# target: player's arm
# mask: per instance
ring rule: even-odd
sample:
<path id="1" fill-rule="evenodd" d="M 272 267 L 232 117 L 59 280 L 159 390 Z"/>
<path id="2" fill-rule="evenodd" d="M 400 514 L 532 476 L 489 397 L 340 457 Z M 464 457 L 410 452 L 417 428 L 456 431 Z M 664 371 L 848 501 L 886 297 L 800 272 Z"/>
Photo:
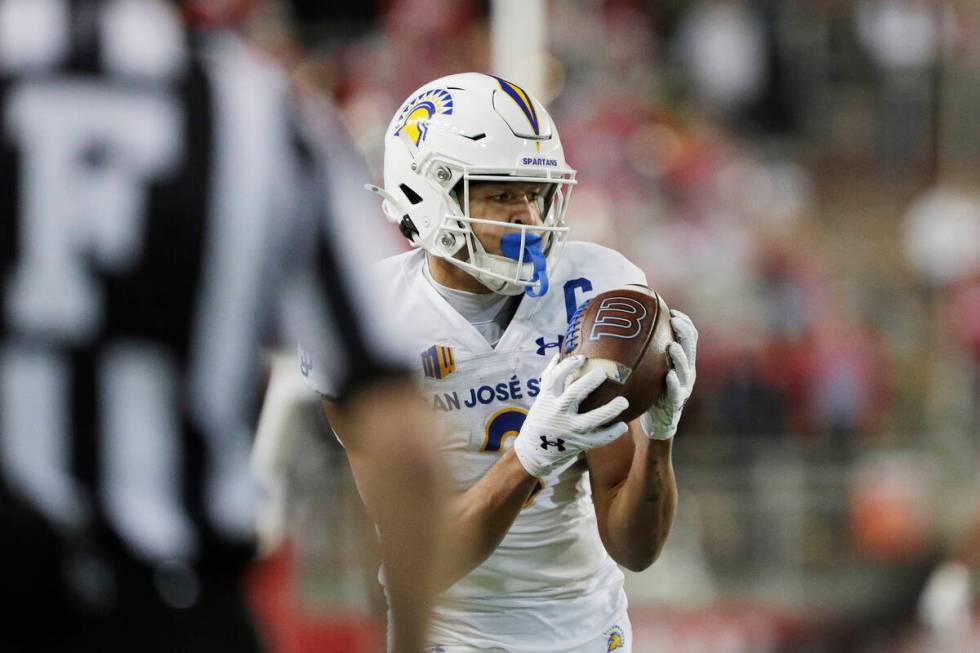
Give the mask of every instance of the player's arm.
<path id="1" fill-rule="evenodd" d="M 587 452 L 586 457 L 588 464 L 600 536 L 606 549 L 616 562 L 632 571 L 642 571 L 654 562 L 662 549 L 674 519 L 677 502 L 677 490 L 671 458 L 672 440 L 649 440 L 643 432 L 637 419 L 629 424 L 629 431 L 613 443 L 605 447 Z"/>
<path id="2" fill-rule="evenodd" d="M 446 561 L 437 580 L 437 590 L 447 588 L 469 573 L 489 557 L 501 542 L 534 489 L 538 480 L 526 471 L 512 448 L 507 450 L 483 477 L 474 485 L 464 492 L 450 496 L 446 512 L 446 518 L 439 538 L 441 554 Z"/>
<path id="3" fill-rule="evenodd" d="M 560 362 L 557 355 L 541 375 L 541 391 L 531 408 L 512 447 L 501 458 L 473 487 L 450 500 L 448 517 L 442 537 L 444 555 L 451 561 L 442 578 L 441 587 L 449 586 L 483 562 L 498 546 L 532 492 L 539 478 L 545 477 L 583 451 L 608 444 L 618 438 L 626 428 L 622 422 L 595 431 L 599 425 L 612 420 L 629 405 L 623 397 L 583 414 L 578 414 L 578 405 L 606 378 L 598 371 L 587 374 L 565 387 L 565 378 L 584 364 L 584 358 L 573 357 Z"/>
<path id="4" fill-rule="evenodd" d="M 451 585 L 485 560 L 501 541 L 535 486 L 536 479 L 528 474 L 518 460 L 513 449 L 509 449 L 478 483 L 465 492 L 448 495 L 434 541 L 438 542 L 440 567 L 433 578 L 426 579 L 438 591 Z M 378 520 L 385 516 L 384 508 L 392 507 L 404 512 L 402 497 L 424 509 L 424 502 L 418 502 L 413 474 L 406 470 L 399 471 L 394 463 L 403 455 L 419 455 L 406 442 L 394 443 L 393 447 L 364 446 L 364 434 L 353 431 L 357 421 L 347 418 L 335 403 L 324 399 L 323 406 L 324 412 L 346 449 L 357 486 L 372 518 Z M 425 442 L 418 442 L 415 448 L 431 452 L 439 450 L 433 437 L 427 437 Z M 438 430 L 433 424 L 437 417 L 429 413 L 427 434 Z M 386 559 L 385 576 L 389 583 L 394 581 Z M 408 527 L 413 523 L 403 512 L 399 515 Z M 399 500 L 387 501 L 385 495 L 395 495 Z M 385 456 L 396 459 L 384 464 Z M 401 420 L 395 410 L 396 420 Z M 428 519 L 435 517 L 426 513 Z"/>
<path id="5" fill-rule="evenodd" d="M 448 587 L 477 567 L 496 549 L 534 489 L 537 480 L 589 448 L 607 444 L 619 437 L 626 428 L 621 422 L 597 431 L 595 427 L 612 419 L 629 405 L 622 397 L 585 414 L 578 414 L 578 404 L 605 379 L 598 371 L 586 375 L 564 388 L 564 377 L 584 364 L 584 359 L 577 357 L 558 363 L 557 355 L 542 375 L 541 390 L 515 442 L 477 483 L 465 491 L 449 497 L 437 538 L 441 563 L 436 572 L 437 590 Z M 373 478 L 381 473 L 366 459 L 353 469 L 360 488 L 363 478 L 370 482 L 385 482 Z M 336 428 L 343 429 L 344 425 L 335 422 L 336 407 L 325 401 L 326 414 Z M 557 441 L 560 433 L 561 447 L 546 444 Z M 435 441 L 427 445 L 436 451 Z M 347 435 L 341 435 L 342 442 L 347 442 Z"/>
<path id="6" fill-rule="evenodd" d="M 434 578 L 426 579 L 437 591 L 449 587 L 485 560 L 499 544 L 534 488 L 537 480 L 528 474 L 512 449 L 508 449 L 497 463 L 473 486 L 464 492 L 448 495 L 434 541 L 438 542 L 440 566 Z M 384 517 L 383 509 L 393 504 L 400 512 L 405 509 L 400 497 L 404 496 L 414 503 L 417 498 L 414 478 L 410 472 L 399 473 L 392 461 L 387 464 L 377 464 L 376 457 L 393 455 L 396 459 L 410 450 L 405 441 L 380 452 L 381 447 L 363 446 L 364 435 L 351 431 L 356 421 L 347 418 L 336 404 L 324 399 L 323 406 L 324 412 L 346 449 L 357 486 L 372 518 L 377 520 Z M 437 451 L 436 441 L 429 437 L 427 442 L 417 444 L 418 448 L 433 452 Z M 437 418 L 429 414 L 428 432 L 436 431 L 431 422 Z M 384 497 L 393 493 L 399 501 L 388 502 Z M 386 577 L 390 583 L 393 579 L 386 560 Z M 401 513 L 406 525 L 412 525 L 408 515 Z M 417 506 L 424 509 L 424 501 Z"/>
<path id="7" fill-rule="evenodd" d="M 628 433 L 609 446 L 586 452 L 600 536 L 608 552 L 619 564 L 633 571 L 642 571 L 651 565 L 660 554 L 673 522 L 677 504 L 677 490 L 671 456 L 673 440 L 683 407 L 691 393 L 694 384 L 697 332 L 687 315 L 673 310 L 671 324 L 678 340 L 667 347 L 674 368 L 668 372 L 665 393 L 649 411 L 630 423 Z"/>

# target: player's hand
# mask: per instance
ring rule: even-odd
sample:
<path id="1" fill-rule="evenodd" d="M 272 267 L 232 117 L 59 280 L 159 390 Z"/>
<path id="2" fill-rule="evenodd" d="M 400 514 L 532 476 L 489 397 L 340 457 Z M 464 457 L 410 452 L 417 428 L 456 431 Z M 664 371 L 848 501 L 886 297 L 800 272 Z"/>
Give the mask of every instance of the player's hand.
<path id="1" fill-rule="evenodd" d="M 542 374 L 540 393 L 531 408 L 514 444 L 515 453 L 525 470 L 534 477 L 543 477 L 582 452 L 611 443 L 627 430 L 625 422 L 618 422 L 597 430 L 599 426 L 614 419 L 628 407 L 628 400 L 618 396 L 606 404 L 583 414 L 578 413 L 579 404 L 607 378 L 602 370 L 592 370 L 565 387 L 565 378 L 586 363 L 584 356 L 572 356 L 560 362 L 557 354 Z"/>
<path id="2" fill-rule="evenodd" d="M 695 361 L 698 337 L 698 332 L 690 318 L 685 314 L 676 310 L 671 310 L 671 325 L 675 334 L 675 342 L 669 343 L 667 351 L 673 367 L 666 375 L 666 391 L 650 409 L 639 417 L 643 432 L 651 439 L 662 440 L 671 439 L 676 433 L 681 414 L 686 403 L 692 392 L 696 377 Z"/>

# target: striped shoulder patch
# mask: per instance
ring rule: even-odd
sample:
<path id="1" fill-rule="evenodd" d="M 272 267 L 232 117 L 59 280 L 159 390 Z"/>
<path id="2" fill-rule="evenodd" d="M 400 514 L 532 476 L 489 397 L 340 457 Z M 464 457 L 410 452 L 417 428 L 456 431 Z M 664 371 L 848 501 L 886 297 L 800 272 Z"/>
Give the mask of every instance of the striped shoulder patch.
<path id="1" fill-rule="evenodd" d="M 434 345 L 421 353 L 421 357 L 424 373 L 426 377 L 438 379 L 443 379 L 456 370 L 456 364 L 453 350 L 450 346 Z"/>

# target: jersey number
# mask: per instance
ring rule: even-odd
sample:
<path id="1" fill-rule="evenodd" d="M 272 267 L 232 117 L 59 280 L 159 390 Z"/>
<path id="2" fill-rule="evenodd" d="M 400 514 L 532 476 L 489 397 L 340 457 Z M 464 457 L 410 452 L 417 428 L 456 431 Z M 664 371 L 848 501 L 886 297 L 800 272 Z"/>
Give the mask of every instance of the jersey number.
<path id="1" fill-rule="evenodd" d="M 518 435 L 527 415 L 527 411 L 523 408 L 513 407 L 508 407 L 494 413 L 488 420 L 485 427 L 485 438 L 481 450 L 485 452 L 498 452 L 504 450 L 510 440 Z M 544 486 L 544 482 L 540 478 L 523 506 L 525 508 L 531 505 Z"/>

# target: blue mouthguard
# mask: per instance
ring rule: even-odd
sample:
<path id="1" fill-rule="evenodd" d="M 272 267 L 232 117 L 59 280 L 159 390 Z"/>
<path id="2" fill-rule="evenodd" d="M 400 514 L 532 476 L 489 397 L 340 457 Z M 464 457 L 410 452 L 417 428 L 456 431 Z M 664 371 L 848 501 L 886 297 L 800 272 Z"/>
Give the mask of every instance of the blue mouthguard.
<path id="1" fill-rule="evenodd" d="M 531 297 L 538 297 L 546 294 L 549 288 L 549 282 L 547 274 L 547 260 L 541 248 L 542 235 L 538 234 L 526 233 L 524 238 L 523 261 L 531 263 L 534 269 L 534 275 L 531 283 L 540 282 L 539 292 L 534 292 L 533 287 L 526 287 L 526 294 Z M 521 249 L 522 233 L 510 233 L 502 237 L 501 244 L 501 250 L 503 255 L 516 261 L 521 260 Z"/>

